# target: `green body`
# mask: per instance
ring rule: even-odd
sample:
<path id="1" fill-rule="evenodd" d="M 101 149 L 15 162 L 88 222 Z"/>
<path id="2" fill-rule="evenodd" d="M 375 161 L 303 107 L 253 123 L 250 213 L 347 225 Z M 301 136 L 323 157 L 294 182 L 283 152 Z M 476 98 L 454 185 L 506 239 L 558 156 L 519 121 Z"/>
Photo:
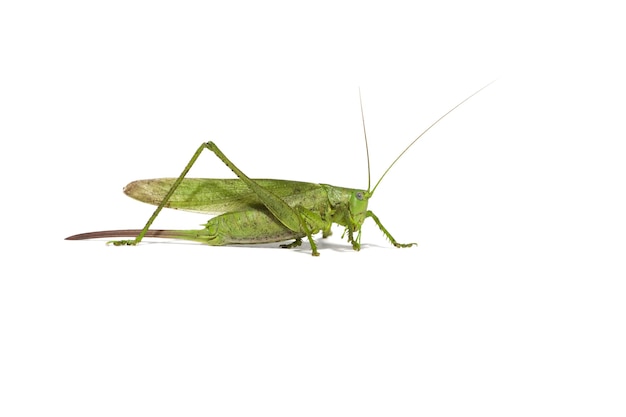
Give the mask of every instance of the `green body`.
<path id="1" fill-rule="evenodd" d="M 319 255 L 313 236 L 321 232 L 324 238 L 330 235 L 332 223 L 346 227 L 344 234 L 355 250 L 360 250 L 361 227 L 366 218 L 370 216 L 395 247 L 410 247 L 416 243 L 401 244 L 397 242 L 368 207 L 368 202 L 383 178 L 408 149 L 431 128 L 451 112 L 482 90 L 485 86 L 462 101 L 434 122 L 406 147 L 390 165 L 371 190 L 369 182 L 369 151 L 368 156 L 368 189 L 364 190 L 285 180 L 251 179 L 232 163 L 213 142 L 202 143 L 178 178 L 168 178 L 136 181 L 129 184 L 124 190 L 127 195 L 140 201 L 158 206 L 142 230 L 117 230 L 80 234 L 66 238 L 72 240 L 102 237 L 133 237 L 133 240 L 112 241 L 116 245 L 136 245 L 145 237 L 162 237 L 197 241 L 210 245 L 247 244 L 277 242 L 293 239 L 293 242 L 282 247 L 300 246 L 302 238 L 307 237 L 313 256 Z M 189 211 L 218 214 L 199 230 L 151 230 L 151 225 L 164 207 Z M 234 172 L 238 179 L 185 179 L 188 172 L 205 149 L 209 150 Z M 367 151 L 367 136 L 365 140 Z"/>
<path id="2" fill-rule="evenodd" d="M 157 208 L 142 230 L 117 230 L 89 233 L 72 236 L 66 239 L 75 240 L 102 237 L 135 237 L 134 240 L 112 241 L 116 245 L 135 245 L 147 236 L 180 239 L 202 242 L 209 245 L 248 244 L 276 242 L 294 239 L 292 243 L 282 247 L 299 247 L 302 238 L 307 237 L 314 256 L 320 255 L 312 235 L 322 232 L 324 237 L 331 235 L 331 227 L 334 222 L 345 227 L 348 240 L 356 251 L 360 249 L 361 227 L 366 217 L 372 217 L 391 242 L 399 248 L 415 245 L 397 243 L 372 212 L 367 210 L 368 200 L 371 195 L 369 191 L 293 181 L 261 179 L 250 179 L 229 160 L 212 141 L 200 146 L 179 177 L 136 181 L 129 184 L 123 192 L 140 201 L 155 205 Z M 164 207 L 196 212 L 220 214 L 213 218 L 201 230 L 151 230 L 150 226 Z M 185 179 L 186 175 L 204 149 L 209 149 L 237 175 L 240 179 Z"/>
<path id="3" fill-rule="evenodd" d="M 257 196 L 240 179 L 207 179 L 191 178 L 183 180 L 167 202 L 164 207 L 208 214 L 220 214 L 208 221 L 203 230 L 179 231 L 184 239 L 199 241 L 211 245 L 248 244 L 277 242 L 307 237 L 303 230 L 295 231 L 285 227 L 269 210 Z M 366 191 L 320 184 L 283 180 L 261 179 L 253 179 L 258 185 L 269 190 L 291 207 L 300 207 L 313 235 L 323 231 L 324 236 L 328 236 L 333 222 L 349 228 L 348 201 L 358 192 L 362 193 Z M 127 195 L 142 202 L 157 205 L 161 202 L 176 180 L 174 177 L 161 179 L 141 180 L 130 183 L 124 190 Z"/>

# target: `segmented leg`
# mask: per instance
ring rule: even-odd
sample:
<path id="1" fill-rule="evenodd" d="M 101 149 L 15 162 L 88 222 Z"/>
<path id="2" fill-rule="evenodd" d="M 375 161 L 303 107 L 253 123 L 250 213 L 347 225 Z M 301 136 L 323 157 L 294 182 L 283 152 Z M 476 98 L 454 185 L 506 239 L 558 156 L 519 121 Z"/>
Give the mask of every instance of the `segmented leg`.
<path id="1" fill-rule="evenodd" d="M 270 191 L 248 177 L 231 162 L 219 149 L 213 142 L 207 142 L 202 144 L 194 154 L 191 159 L 158 206 L 138 236 L 133 240 L 124 240 L 112 242 L 115 245 L 135 245 L 141 241 L 159 213 L 169 200 L 205 148 L 210 150 L 226 165 L 257 195 L 264 205 L 274 217 L 288 229 L 296 233 L 304 233 L 309 241 L 311 246 L 313 256 L 319 256 L 317 248 L 312 236 L 312 231 L 301 214 L 295 208 L 290 206 L 283 200 Z"/>
<path id="2" fill-rule="evenodd" d="M 379 228 L 395 247 L 402 248 L 414 246 L 417 246 L 417 243 L 407 243 L 409 244 L 398 243 L 382 224 L 376 215 L 372 211 L 368 210 L 365 217 L 371 217 L 375 222 Z"/>

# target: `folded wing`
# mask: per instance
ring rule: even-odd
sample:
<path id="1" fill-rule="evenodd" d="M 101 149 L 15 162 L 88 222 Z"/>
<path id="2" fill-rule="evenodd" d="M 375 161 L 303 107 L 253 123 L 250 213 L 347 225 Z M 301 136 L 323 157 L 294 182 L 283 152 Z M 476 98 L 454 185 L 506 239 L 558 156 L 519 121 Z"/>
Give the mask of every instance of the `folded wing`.
<path id="1" fill-rule="evenodd" d="M 165 207 L 187 211 L 211 214 L 217 214 L 263 207 L 262 203 L 254 193 L 239 179 L 217 179 L 185 178 L 181 183 L 165 206 Z M 125 194 L 139 201 L 154 205 L 158 205 L 176 180 L 174 177 L 133 181 L 124 188 Z M 255 181 L 286 201 L 296 200 L 306 194 L 319 192 L 322 187 L 318 184 L 286 180 L 264 179 L 255 179 Z"/>

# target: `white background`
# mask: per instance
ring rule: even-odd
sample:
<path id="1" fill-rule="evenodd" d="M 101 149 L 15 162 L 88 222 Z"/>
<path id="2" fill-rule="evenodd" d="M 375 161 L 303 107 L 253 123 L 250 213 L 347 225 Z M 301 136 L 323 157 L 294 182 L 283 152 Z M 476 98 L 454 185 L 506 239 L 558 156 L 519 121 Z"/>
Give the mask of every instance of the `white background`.
<path id="1" fill-rule="evenodd" d="M 603 1 L 584 6 L 561 2 L 295 2 L 115 2 L 5 2 L 0 8 L 0 116 L 3 240 L 0 288 L 0 416 L 251 416 L 625 415 L 626 411 L 626 325 L 624 161 L 626 93 L 622 14 Z M 289 251 L 269 246 L 220 248 L 165 242 L 122 248 L 106 246 L 102 241 L 64 242 L 69 234 L 97 230 L 142 227 L 153 209 L 124 196 L 121 188 L 132 179 L 177 176 L 201 141 L 213 140 L 248 176 L 290 179 L 366 188 L 367 176 L 357 89 L 362 89 L 374 181 L 407 143 L 452 106 L 494 78 L 498 81 L 458 109 L 420 140 L 383 181 L 369 205 L 399 241 L 418 241 L 418 248 L 392 249 L 371 222 L 363 227 L 363 250 L 354 253 L 338 231 L 320 245 L 321 257 L 311 258 L 307 247 Z M 160 216 L 154 227 L 194 228 L 208 217 L 175 212 Z M 191 176 L 229 177 L 233 174 L 209 154 L 201 157 Z"/>

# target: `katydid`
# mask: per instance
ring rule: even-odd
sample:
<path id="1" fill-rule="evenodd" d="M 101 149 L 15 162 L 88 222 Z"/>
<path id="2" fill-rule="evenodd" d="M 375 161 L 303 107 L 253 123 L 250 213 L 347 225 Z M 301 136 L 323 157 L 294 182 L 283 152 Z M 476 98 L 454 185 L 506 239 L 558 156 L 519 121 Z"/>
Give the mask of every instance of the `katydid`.
<path id="1" fill-rule="evenodd" d="M 155 237 L 195 241 L 215 246 L 234 244 L 254 244 L 287 241 L 293 239 L 292 243 L 280 245 L 287 248 L 300 246 L 304 237 L 309 241 L 313 257 L 319 255 L 313 236 L 321 231 L 324 238 L 330 235 L 333 222 L 346 228 L 343 235 L 357 252 L 361 248 L 361 227 L 366 218 L 370 217 L 395 247 L 401 248 L 413 246 L 417 243 L 399 243 L 382 224 L 379 219 L 368 207 L 368 202 L 387 173 L 412 145 L 441 120 L 491 83 L 489 83 L 463 100 L 430 125 L 402 151 L 384 172 L 375 185 L 371 189 L 369 153 L 362 106 L 361 111 L 368 167 L 368 190 L 338 187 L 330 185 L 284 180 L 262 179 L 251 179 L 232 163 L 213 142 L 203 143 L 197 150 L 179 177 L 133 181 L 124 188 L 125 194 L 137 200 L 158 206 L 142 230 L 115 230 L 86 233 L 70 236 L 67 240 L 78 240 L 96 238 L 133 237 L 133 240 L 121 240 L 109 242 L 115 245 L 136 245 L 145 237 Z M 209 220 L 202 230 L 151 230 L 151 225 L 163 207 L 218 215 Z M 204 149 L 210 150 L 234 172 L 238 179 L 212 179 L 184 178 Z"/>

